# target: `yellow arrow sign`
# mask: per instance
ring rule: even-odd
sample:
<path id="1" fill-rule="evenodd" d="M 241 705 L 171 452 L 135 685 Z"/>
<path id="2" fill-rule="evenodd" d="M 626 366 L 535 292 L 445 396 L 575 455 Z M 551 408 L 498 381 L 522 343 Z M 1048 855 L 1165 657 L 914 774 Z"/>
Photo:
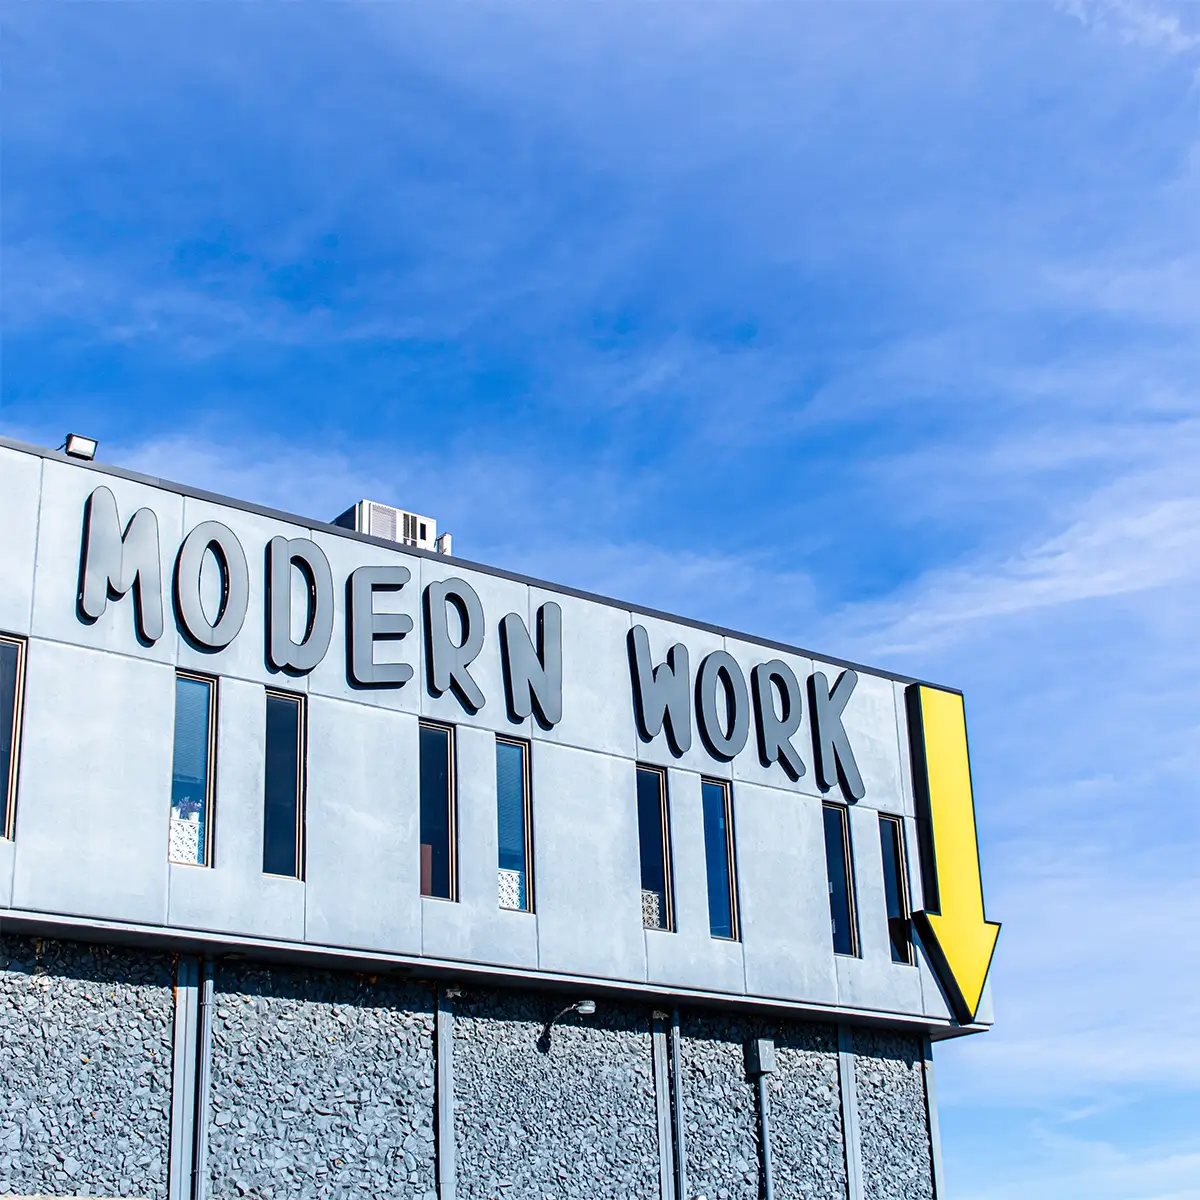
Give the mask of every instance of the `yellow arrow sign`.
<path id="1" fill-rule="evenodd" d="M 921 846 L 924 909 L 914 914 L 924 943 L 958 1020 L 967 1024 L 975 1019 L 1000 930 L 999 923 L 988 921 L 985 915 L 963 701 L 959 694 L 914 683 L 906 692 Z"/>

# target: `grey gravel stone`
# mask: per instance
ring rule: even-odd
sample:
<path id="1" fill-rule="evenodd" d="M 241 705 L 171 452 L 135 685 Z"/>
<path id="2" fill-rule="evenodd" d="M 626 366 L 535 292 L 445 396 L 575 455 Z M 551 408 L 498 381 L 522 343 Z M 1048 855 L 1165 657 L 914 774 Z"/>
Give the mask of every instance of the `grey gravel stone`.
<path id="1" fill-rule="evenodd" d="M 659 1161 L 649 1011 L 598 1001 L 594 1017 L 570 1016 L 554 1027 L 548 1054 L 535 1046 L 544 1021 L 574 999 L 545 995 L 531 997 L 496 991 L 470 991 L 455 1001 L 455 1133 L 459 1200 L 648 1200 L 659 1195 Z"/>
<path id="2" fill-rule="evenodd" d="M 261 1200 L 301 1197 L 358 1200 L 384 1196 L 423 1200 L 435 1190 L 434 1133 L 433 991 L 428 987 L 356 975 L 226 965 L 217 970 L 214 992 L 209 1168 L 212 1200 L 248 1196 Z"/>
<path id="3" fill-rule="evenodd" d="M 5 935 L 0 940 L 0 1193 L 165 1197 L 170 1110 L 173 966 L 171 957 L 117 948 Z"/>
<path id="4" fill-rule="evenodd" d="M 865 1192 L 866 1200 L 932 1200 L 931 1153 L 928 1131 L 921 1041 L 917 1037 L 861 1030 L 854 1031 L 855 1067 Z"/>

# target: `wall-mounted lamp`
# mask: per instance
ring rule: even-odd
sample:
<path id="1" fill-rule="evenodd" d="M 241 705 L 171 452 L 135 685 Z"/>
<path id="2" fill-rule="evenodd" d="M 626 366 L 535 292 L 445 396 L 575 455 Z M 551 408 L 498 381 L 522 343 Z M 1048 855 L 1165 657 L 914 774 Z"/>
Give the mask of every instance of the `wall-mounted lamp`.
<path id="1" fill-rule="evenodd" d="M 71 433 L 66 438 L 61 449 L 69 456 L 87 461 L 93 461 L 98 447 L 98 440 L 87 436 Z"/>
<path id="2" fill-rule="evenodd" d="M 594 1000 L 584 999 L 567 1006 L 546 1023 L 536 1043 L 538 1050 L 546 1054 L 550 1048 L 550 1037 L 552 1027 L 563 1017 L 573 1012 L 583 1016 L 593 1016 L 597 1008 Z"/>

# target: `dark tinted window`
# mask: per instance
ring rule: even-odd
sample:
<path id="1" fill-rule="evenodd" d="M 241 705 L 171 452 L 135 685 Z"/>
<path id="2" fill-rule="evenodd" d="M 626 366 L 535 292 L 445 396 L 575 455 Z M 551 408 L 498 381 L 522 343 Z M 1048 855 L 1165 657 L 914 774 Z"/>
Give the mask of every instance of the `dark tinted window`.
<path id="1" fill-rule="evenodd" d="M 667 929 L 671 927 L 668 883 L 669 877 L 666 825 L 666 782 L 663 772 L 650 768 L 637 768 L 637 781 L 638 822 L 643 923 L 646 928 Z"/>
<path id="2" fill-rule="evenodd" d="M 848 955 L 855 955 L 856 947 L 848 823 L 846 809 L 836 805 L 824 805 L 823 813 L 832 933 L 835 952 Z"/>
<path id="3" fill-rule="evenodd" d="M 11 837 L 16 778 L 19 713 L 18 699 L 20 692 L 23 643 L 3 638 L 0 642 L 0 836 Z"/>
<path id="4" fill-rule="evenodd" d="M 452 732 L 448 727 L 421 725 L 420 730 L 420 869 L 421 893 L 426 896 L 453 899 L 453 807 L 452 784 Z"/>
<path id="5" fill-rule="evenodd" d="M 171 861 L 201 865 L 208 862 L 212 757 L 211 723 L 213 704 L 213 681 L 179 675 L 176 680 L 169 855 Z"/>
<path id="6" fill-rule="evenodd" d="M 528 747 L 525 743 L 496 739 L 497 818 L 498 840 L 499 902 L 502 908 L 530 911 L 528 819 Z"/>
<path id="7" fill-rule="evenodd" d="M 266 737 L 264 815 L 263 872 L 270 874 L 298 877 L 301 873 L 301 857 L 303 822 L 303 789 L 302 766 L 303 722 L 302 701 L 299 697 L 268 693 L 266 700 Z"/>
<path id="8" fill-rule="evenodd" d="M 722 783 L 706 780 L 702 782 L 702 800 L 710 932 L 713 937 L 733 938 L 737 936 L 734 896 L 732 817 L 728 786 Z"/>
<path id="9" fill-rule="evenodd" d="M 910 914 L 907 887 L 903 832 L 901 821 L 897 818 L 880 815 L 880 834 L 885 895 L 892 960 L 898 963 L 912 963 Z"/>

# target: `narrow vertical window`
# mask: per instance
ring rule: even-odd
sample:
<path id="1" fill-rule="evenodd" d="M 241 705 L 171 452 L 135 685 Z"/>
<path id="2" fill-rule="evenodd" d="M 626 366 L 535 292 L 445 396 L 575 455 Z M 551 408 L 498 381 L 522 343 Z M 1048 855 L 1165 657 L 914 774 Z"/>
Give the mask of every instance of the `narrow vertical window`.
<path id="1" fill-rule="evenodd" d="M 637 767 L 637 782 L 638 821 L 643 923 L 645 928 L 669 930 L 673 927 L 666 777 L 665 772 L 658 768 Z"/>
<path id="2" fill-rule="evenodd" d="M 0 636 L 0 837 L 11 838 L 14 830 L 24 672 L 25 640 Z"/>
<path id="3" fill-rule="evenodd" d="M 879 822 L 886 907 L 892 961 L 912 965 L 911 911 L 909 899 L 903 826 L 899 818 L 880 814 Z"/>
<path id="4" fill-rule="evenodd" d="M 268 691 L 266 697 L 266 732 L 263 863 L 264 874 L 303 878 L 305 753 L 304 698 L 294 694 Z"/>
<path id="5" fill-rule="evenodd" d="M 496 744 L 497 818 L 498 840 L 498 887 L 500 908 L 532 912 L 531 877 L 530 800 L 529 747 L 527 743 L 497 737 Z"/>
<path id="6" fill-rule="evenodd" d="M 731 799 L 729 785 L 725 782 L 702 780 L 702 800 L 710 932 L 713 937 L 733 939 L 738 938 L 737 919 L 737 897 Z"/>
<path id="7" fill-rule="evenodd" d="M 181 673 L 176 676 L 173 759 L 168 857 L 173 862 L 195 865 L 209 865 L 215 772 L 215 735 L 216 685 L 213 679 Z"/>
<path id="8" fill-rule="evenodd" d="M 849 829 L 847 811 L 844 806 L 828 804 L 823 806 L 824 829 L 833 945 L 836 953 L 850 955 L 857 954 L 857 934 L 854 908 Z"/>
<path id="9" fill-rule="evenodd" d="M 420 729 L 420 880 L 421 895 L 450 900 L 455 899 L 454 843 L 455 839 L 453 733 L 449 727 L 421 724 Z"/>

